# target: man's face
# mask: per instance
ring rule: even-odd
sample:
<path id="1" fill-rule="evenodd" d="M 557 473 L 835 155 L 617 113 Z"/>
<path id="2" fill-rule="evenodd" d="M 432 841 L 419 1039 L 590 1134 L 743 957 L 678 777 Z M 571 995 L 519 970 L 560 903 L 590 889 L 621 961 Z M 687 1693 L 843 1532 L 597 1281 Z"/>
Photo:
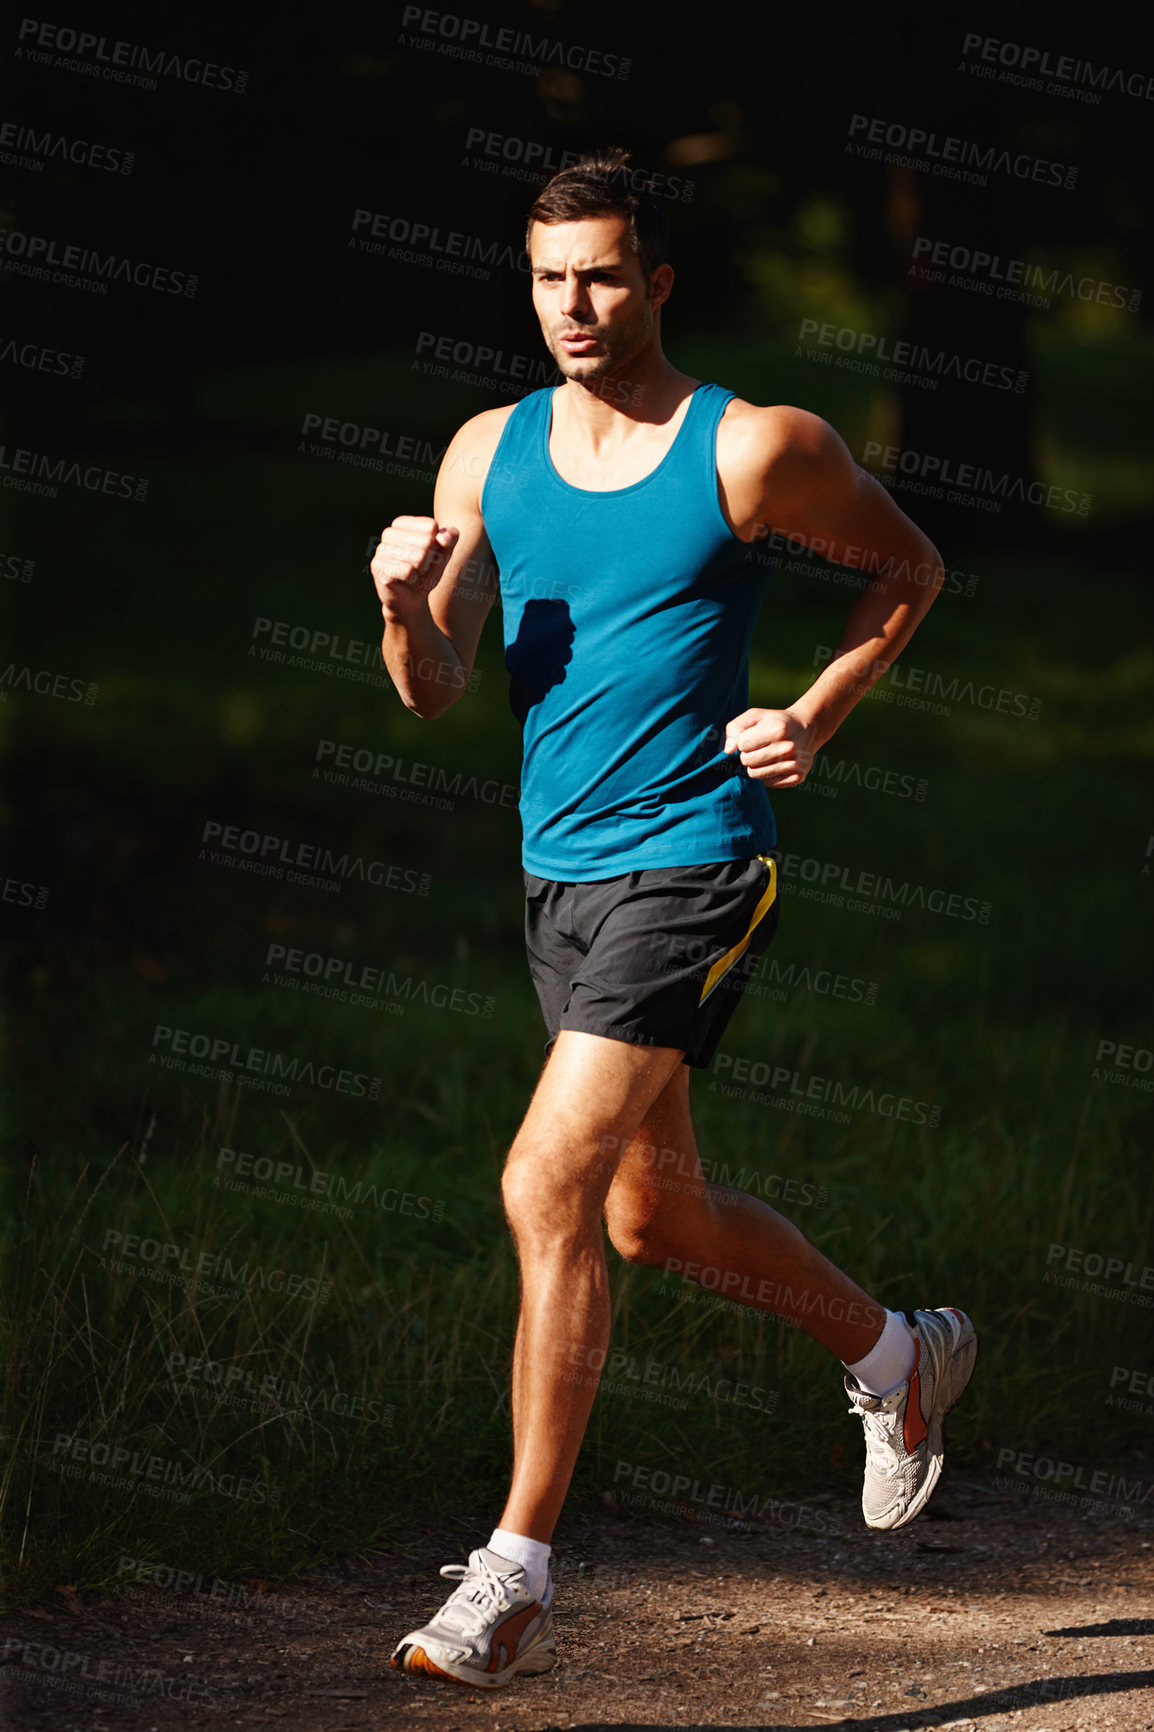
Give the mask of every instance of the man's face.
<path id="1" fill-rule="evenodd" d="M 673 279 L 670 266 L 659 267 L 648 284 L 629 241 L 625 219 L 607 215 L 554 224 L 534 222 L 530 236 L 530 255 L 533 277 L 533 301 L 547 346 L 564 378 L 584 383 L 619 373 L 652 339 L 656 308 L 666 297 Z"/>

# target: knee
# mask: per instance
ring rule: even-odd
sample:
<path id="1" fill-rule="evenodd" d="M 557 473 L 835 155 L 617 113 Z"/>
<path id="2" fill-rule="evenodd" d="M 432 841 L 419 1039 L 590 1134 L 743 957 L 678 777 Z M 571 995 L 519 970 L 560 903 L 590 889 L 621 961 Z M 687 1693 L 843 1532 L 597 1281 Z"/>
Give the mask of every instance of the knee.
<path id="1" fill-rule="evenodd" d="M 541 1175 L 533 1172 L 530 1163 L 513 1152 L 508 1158 L 501 1179 L 502 1202 L 507 1220 L 514 1233 L 531 1230 L 548 1212 L 543 1186 L 538 1181 Z"/>
<path id="2" fill-rule="evenodd" d="M 607 1204 L 605 1214 L 610 1241 L 621 1256 L 629 1262 L 646 1266 L 659 1266 L 676 1253 L 670 1244 L 656 1208 L 615 1206 Z"/>
<path id="3" fill-rule="evenodd" d="M 583 1242 L 596 1234 L 597 1211 L 578 1184 L 567 1184 L 550 1170 L 548 1161 L 533 1152 L 513 1149 L 507 1161 L 501 1180 L 502 1200 L 507 1221 L 519 1249 L 554 1247 L 569 1242 Z"/>

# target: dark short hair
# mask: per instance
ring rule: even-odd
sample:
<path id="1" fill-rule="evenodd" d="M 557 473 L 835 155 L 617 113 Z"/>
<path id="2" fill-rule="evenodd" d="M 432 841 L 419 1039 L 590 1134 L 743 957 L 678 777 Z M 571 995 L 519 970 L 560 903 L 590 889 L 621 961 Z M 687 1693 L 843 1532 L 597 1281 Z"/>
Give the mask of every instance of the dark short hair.
<path id="1" fill-rule="evenodd" d="M 577 161 L 554 176 L 541 191 L 529 211 L 526 229 L 526 252 L 533 223 L 556 224 L 597 216 L 616 215 L 627 221 L 630 244 L 647 279 L 653 270 L 668 261 L 669 237 L 666 209 L 646 172 L 629 168 L 630 151 L 612 147 L 579 157 Z"/>

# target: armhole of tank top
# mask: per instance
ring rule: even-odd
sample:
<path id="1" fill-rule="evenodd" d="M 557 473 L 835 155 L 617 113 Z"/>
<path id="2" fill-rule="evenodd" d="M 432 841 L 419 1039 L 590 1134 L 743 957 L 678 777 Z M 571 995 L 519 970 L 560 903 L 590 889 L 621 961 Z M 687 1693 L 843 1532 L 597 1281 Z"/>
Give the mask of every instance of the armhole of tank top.
<path id="1" fill-rule="evenodd" d="M 485 502 L 485 494 L 492 476 L 501 456 L 507 440 L 511 443 L 512 439 L 510 432 L 518 413 L 530 399 L 524 398 L 513 407 L 502 428 L 498 443 L 493 452 L 480 493 L 478 502 L 482 520 L 484 522 Z"/>
<path id="2" fill-rule="evenodd" d="M 736 396 L 736 392 L 720 387 L 716 388 L 725 391 L 725 399 L 715 416 L 711 433 L 706 442 L 706 460 L 711 476 L 711 495 L 719 523 L 732 542 L 741 547 L 749 547 L 732 528 L 722 507 L 720 493 L 720 479 L 717 460 L 717 438 L 723 416 L 728 405 Z"/>

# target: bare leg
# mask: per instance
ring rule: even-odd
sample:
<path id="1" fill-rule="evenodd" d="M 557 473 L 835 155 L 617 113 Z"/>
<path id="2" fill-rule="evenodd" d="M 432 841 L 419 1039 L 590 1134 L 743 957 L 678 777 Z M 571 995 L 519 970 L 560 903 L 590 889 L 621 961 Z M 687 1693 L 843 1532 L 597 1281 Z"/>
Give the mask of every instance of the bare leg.
<path id="1" fill-rule="evenodd" d="M 681 1065 L 648 1113 L 621 1159 L 605 1203 L 612 1243 L 631 1261 L 659 1265 L 674 1261 L 684 1272 L 715 1289 L 764 1310 L 795 1319 L 802 1328 L 848 1364 L 865 1356 L 879 1339 L 886 1310 L 810 1244 L 793 1224 L 758 1198 L 734 1188 L 706 1182 L 702 1172 L 689 1109 L 689 1068 Z"/>
<path id="2" fill-rule="evenodd" d="M 638 1047 L 598 1036 L 561 1031 L 509 1155 L 503 1179 L 504 1200 L 521 1268 L 521 1302 L 513 1365 L 514 1473 L 500 1527 L 548 1543 L 564 1501 L 597 1387 L 609 1336 L 608 1281 L 601 1216 L 618 1161 L 644 1116 L 682 1060 L 679 1049 Z"/>

